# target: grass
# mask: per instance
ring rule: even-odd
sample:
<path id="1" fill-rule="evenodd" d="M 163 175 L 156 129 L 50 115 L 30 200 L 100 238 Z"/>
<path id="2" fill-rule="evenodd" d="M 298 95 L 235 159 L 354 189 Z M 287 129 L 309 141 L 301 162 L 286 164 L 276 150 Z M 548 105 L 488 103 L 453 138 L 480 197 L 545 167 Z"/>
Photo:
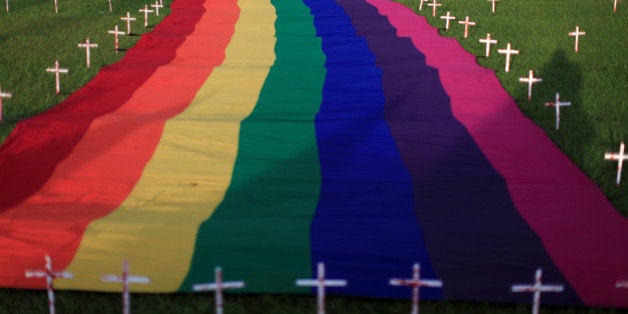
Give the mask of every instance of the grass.
<path id="1" fill-rule="evenodd" d="M 628 115 L 627 96 L 628 72 L 622 55 L 628 48 L 622 30 L 627 29 L 626 9 L 621 4 L 618 14 L 612 14 L 610 0 L 606 6 L 587 0 L 504 0 L 498 3 L 497 14 L 490 14 L 490 4 L 484 0 L 443 0 L 442 14 L 449 10 L 460 19 L 467 15 L 478 24 L 470 32 L 469 39 L 462 39 L 462 27 L 455 22 L 449 31 L 441 31 L 442 35 L 457 38 L 465 49 L 478 56 L 478 64 L 495 70 L 503 86 L 517 101 L 522 111 L 540 126 L 577 165 L 598 184 L 613 203 L 624 215 L 628 215 L 628 190 L 625 185 L 619 188 L 614 185 L 616 164 L 602 160 L 603 152 L 617 150 L 620 141 L 628 141 Z M 60 14 L 54 14 L 52 1 L 20 0 L 11 2 L 11 13 L 0 12 L 0 41 L 4 50 L 0 55 L 0 85 L 13 93 L 13 98 L 4 101 L 5 123 L 0 123 L 0 143 L 8 135 L 17 121 L 42 112 L 60 102 L 91 79 L 101 67 L 116 62 L 124 53 L 114 53 L 112 36 L 106 33 L 117 23 L 123 29 L 123 22 L 118 19 L 129 11 L 141 20 L 138 9 L 145 4 L 144 0 L 113 0 L 114 13 L 108 12 L 106 1 L 60 0 Z M 226 297 L 226 313 L 315 313 L 314 296 L 290 295 L 253 295 L 231 294 Z M 188 313 L 213 312 L 213 296 L 206 294 L 134 294 L 132 298 L 133 313 Z M 120 313 L 120 294 L 90 292 L 57 291 L 57 305 L 60 313 Z M 327 303 L 329 313 L 408 313 L 410 306 L 409 301 L 330 296 Z M 530 313 L 530 305 L 520 305 L 473 302 L 430 301 L 421 303 L 423 313 Z M 46 291 L 3 289 L 0 293 L 0 313 L 47 313 Z M 503 71 L 503 57 L 495 54 L 489 59 L 483 57 L 484 47 L 476 40 L 489 32 L 499 41 L 499 49 L 509 42 L 522 53 L 514 57 L 510 74 Z M 572 102 L 573 106 L 564 110 L 560 130 L 555 132 L 553 111 L 542 106 L 543 102 L 553 100 L 556 91 L 561 92 L 561 98 Z M 617 309 L 543 306 L 542 313 L 620 313 Z M 71 72 L 62 77 L 62 95 L 54 95 L 54 76 L 44 70 L 57 60 Z M 530 68 L 544 81 L 534 86 L 533 102 L 526 102 L 526 86 L 518 82 L 518 77 L 525 76 Z M 75 46 L 86 38 L 100 46 L 92 51 L 92 69 L 85 68 L 85 51 Z M 578 24 L 587 34 L 582 38 L 581 50 L 577 55 L 573 51 L 573 39 L 566 36 Z M 122 36 L 121 49 L 130 48 L 140 36 Z M 443 21 L 423 11 L 433 25 L 442 27 Z M 418 0 L 397 0 L 416 11 Z M 139 33 L 149 31 L 136 22 L 132 31 Z M 149 24 L 154 26 L 160 19 L 152 15 Z"/>

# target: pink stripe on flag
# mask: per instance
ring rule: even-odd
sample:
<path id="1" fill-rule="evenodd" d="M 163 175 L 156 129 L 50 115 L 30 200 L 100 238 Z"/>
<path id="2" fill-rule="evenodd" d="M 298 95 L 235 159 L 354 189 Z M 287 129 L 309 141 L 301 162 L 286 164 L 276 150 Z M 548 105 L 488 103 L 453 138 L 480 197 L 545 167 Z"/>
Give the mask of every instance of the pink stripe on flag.
<path id="1" fill-rule="evenodd" d="M 492 70 L 479 67 L 474 56 L 463 49 L 456 40 L 442 37 L 421 17 L 402 5 L 388 0 L 366 0 L 379 9 L 380 14 L 387 16 L 398 32 L 398 37 L 409 37 L 417 49 L 426 55 L 427 64 L 437 69 L 443 86 L 450 97 L 453 114 L 467 129 L 480 148 L 495 168 L 506 180 L 511 197 L 521 215 L 541 239 L 550 256 L 587 306 L 599 306 L 628 307 L 628 296 L 624 290 L 615 288 L 616 280 L 628 276 L 628 220 L 618 213 L 598 187 L 577 168 L 536 125 L 521 113 L 512 97 L 505 92 Z"/>

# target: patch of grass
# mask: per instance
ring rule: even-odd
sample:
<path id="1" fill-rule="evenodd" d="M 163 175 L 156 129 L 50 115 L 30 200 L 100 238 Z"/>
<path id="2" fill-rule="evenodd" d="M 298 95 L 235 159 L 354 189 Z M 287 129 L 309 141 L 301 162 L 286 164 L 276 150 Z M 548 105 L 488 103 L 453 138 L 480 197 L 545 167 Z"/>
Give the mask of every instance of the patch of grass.
<path id="1" fill-rule="evenodd" d="M 617 152 L 621 141 L 628 142 L 628 65 L 625 61 L 625 54 L 628 49 L 628 41 L 622 30 L 628 27 L 628 8 L 620 3 L 618 13 L 613 13 L 613 1 L 565 0 L 504 0 L 497 3 L 496 14 L 491 13 L 491 3 L 485 0 L 442 0 L 436 17 L 432 17 L 431 6 L 418 11 L 418 0 L 396 0 L 428 19 L 430 24 L 440 28 L 440 35 L 456 38 L 466 50 L 477 56 L 477 62 L 482 66 L 494 70 L 503 87 L 516 101 L 522 112 L 542 128 L 557 145 L 582 171 L 598 185 L 613 204 L 624 216 L 628 216 L 628 173 L 624 173 L 624 182 L 619 188 L 615 184 L 617 163 L 603 160 L 604 152 Z M 544 102 L 553 102 L 558 91 L 562 101 L 569 101 L 573 104 L 561 111 L 560 131 L 555 130 L 555 110 L 544 106 Z M 519 83 L 518 78 L 527 76 L 529 70 L 533 70 L 536 77 L 542 78 L 544 82 L 534 85 L 532 101 L 527 102 L 527 84 Z M 497 49 L 505 48 L 508 42 L 521 53 L 512 57 L 510 73 L 504 72 L 505 56 L 497 53 Z M 485 57 L 485 45 L 479 42 L 488 33 L 500 42 L 491 49 L 490 59 Z M 586 34 L 580 40 L 579 53 L 574 52 L 574 38 L 567 35 L 575 29 L 577 24 Z M 457 24 L 467 16 L 477 24 L 469 29 L 469 38 L 463 38 L 463 25 Z M 450 25 L 450 30 L 444 30 L 445 21 L 439 17 L 448 11 L 458 19 Z"/>

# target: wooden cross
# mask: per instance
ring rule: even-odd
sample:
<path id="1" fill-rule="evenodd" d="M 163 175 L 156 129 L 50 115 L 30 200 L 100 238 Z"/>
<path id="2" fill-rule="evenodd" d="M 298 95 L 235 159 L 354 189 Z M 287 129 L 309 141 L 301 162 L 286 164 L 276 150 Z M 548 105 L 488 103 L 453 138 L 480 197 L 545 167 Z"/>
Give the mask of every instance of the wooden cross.
<path id="1" fill-rule="evenodd" d="M 447 15 L 443 16 L 440 16 L 441 19 L 445 19 L 446 21 L 446 30 L 448 30 L 450 25 L 450 20 L 455 20 L 456 18 L 455 16 L 451 16 L 449 11 L 448 10 Z"/>
<path id="2" fill-rule="evenodd" d="M 124 21 L 126 21 L 127 29 L 127 35 L 130 35 L 131 33 L 131 23 L 132 21 L 136 21 L 138 19 L 130 17 L 130 12 L 127 12 L 126 17 L 121 17 L 120 19 Z"/>
<path id="3" fill-rule="evenodd" d="M 505 49 L 498 49 L 498 53 L 501 54 L 506 54 L 505 72 L 509 72 L 510 66 L 511 55 L 515 55 L 520 53 L 519 52 L 518 50 L 512 50 L 511 48 L 511 44 L 509 43 L 507 43 L 507 48 Z"/>
<path id="4" fill-rule="evenodd" d="M 389 284 L 395 286 L 408 286 L 412 287 L 412 314 L 419 314 L 419 288 L 422 286 L 436 288 L 444 286 L 441 280 L 420 280 L 420 264 L 417 263 L 413 265 L 413 275 L 412 279 L 390 279 Z"/>
<path id="5" fill-rule="evenodd" d="M 621 175 L 623 163 L 624 160 L 628 160 L 628 156 L 625 152 L 625 146 L 623 142 L 621 142 L 620 145 L 619 152 L 615 153 L 605 153 L 604 160 L 618 161 L 618 164 L 616 180 L 616 185 L 618 186 L 620 185 Z M 627 286 L 625 287 L 628 287 L 628 281 L 625 282 Z"/>
<path id="6" fill-rule="evenodd" d="M 496 6 L 496 2 L 499 2 L 499 0 L 488 0 L 488 2 L 492 2 L 492 13 L 495 13 Z"/>
<path id="7" fill-rule="evenodd" d="M 123 314 L 130 314 L 130 289 L 129 285 L 132 283 L 149 284 L 150 280 L 148 277 L 129 275 L 129 264 L 127 260 L 123 260 L 123 269 L 122 276 L 114 275 L 111 274 L 102 276 L 101 279 L 104 282 L 111 282 L 122 283 L 123 301 Z"/>
<path id="8" fill-rule="evenodd" d="M 487 37 L 483 39 L 479 39 L 479 42 L 487 44 L 486 45 L 485 52 L 485 56 L 488 58 L 490 55 L 490 48 L 491 44 L 497 44 L 498 42 L 497 40 L 491 39 L 491 34 L 489 33 L 487 33 Z"/>
<path id="9" fill-rule="evenodd" d="M 155 3 L 156 4 L 151 5 L 155 10 L 157 16 L 159 16 L 159 9 L 163 7 L 163 5 L 162 5 L 156 0 Z"/>
<path id="10" fill-rule="evenodd" d="M 466 19 L 463 21 L 459 21 L 459 24 L 463 24 L 465 25 L 464 32 L 464 38 L 467 38 L 468 36 L 468 32 L 469 26 L 475 26 L 476 24 L 475 22 L 469 21 L 469 16 L 466 16 Z"/>
<path id="11" fill-rule="evenodd" d="M 533 84 L 538 82 L 542 82 L 542 79 L 540 78 L 535 78 L 532 70 L 529 70 L 529 76 L 526 78 L 519 78 L 520 83 L 521 82 L 528 83 L 528 96 L 527 100 L 529 101 L 531 100 L 532 92 L 532 86 Z"/>
<path id="12" fill-rule="evenodd" d="M 91 59 L 90 52 L 91 48 L 97 48 L 98 46 L 98 44 L 91 44 L 89 40 L 89 37 L 87 37 L 84 43 L 79 43 L 78 46 L 80 48 L 85 48 L 86 50 L 86 64 L 87 68 L 90 68 L 91 64 Z"/>
<path id="13" fill-rule="evenodd" d="M 149 10 L 148 7 L 148 5 L 146 5 L 145 4 L 144 9 L 139 9 L 139 12 L 144 13 L 144 26 L 147 27 L 148 27 L 148 13 L 150 13 L 154 12 L 153 10 Z"/>
<path id="14" fill-rule="evenodd" d="M 545 106 L 549 107 L 554 106 L 556 109 L 556 130 L 560 129 L 559 128 L 560 120 L 560 107 L 565 106 L 569 106 L 572 104 L 569 102 L 561 102 L 559 93 L 556 93 L 556 98 L 554 103 L 545 103 Z"/>
<path id="15" fill-rule="evenodd" d="M 220 267 L 215 267 L 215 282 L 211 283 L 197 284 L 193 286 L 193 291 L 215 291 L 215 304 L 216 314 L 223 314 L 223 289 L 228 289 L 243 288 L 246 284 L 242 281 L 223 282 L 222 275 L 222 271 Z"/>
<path id="16" fill-rule="evenodd" d="M 55 314 L 55 301 L 53 283 L 54 279 L 70 279 L 74 276 L 72 273 L 64 271 L 54 271 L 52 267 L 52 263 L 50 258 L 47 254 L 45 257 L 45 270 L 25 270 L 25 278 L 46 278 L 48 299 L 49 303 L 49 310 L 51 314 Z"/>
<path id="17" fill-rule="evenodd" d="M 119 47 L 119 36 L 121 36 L 125 35 L 125 32 L 119 31 L 118 27 L 116 24 L 114 30 L 109 30 L 108 33 L 114 35 L 115 50 L 117 54 Z"/>
<path id="18" fill-rule="evenodd" d="M 579 44 L 579 36 L 587 34 L 584 32 L 580 32 L 579 30 L 579 26 L 576 26 L 576 28 L 574 32 L 571 32 L 567 34 L 571 37 L 575 37 L 575 52 L 578 52 Z"/>
<path id="19" fill-rule="evenodd" d="M 108 3 L 109 11 L 112 12 L 112 1 L 110 0 L 108 0 Z"/>
<path id="20" fill-rule="evenodd" d="M 540 298 L 542 292 L 562 292 L 564 288 L 563 285 L 555 284 L 542 284 L 542 268 L 537 268 L 535 275 L 535 283 L 531 285 L 529 284 L 517 284 L 511 286 L 511 291 L 516 293 L 521 292 L 533 292 L 533 303 L 532 314 L 538 314 L 540 305 Z"/>
<path id="21" fill-rule="evenodd" d="M 438 3 L 437 0 L 433 0 L 433 2 L 432 3 L 428 3 L 427 5 L 432 7 L 432 16 L 435 17 L 436 15 L 437 7 L 441 6 L 443 4 Z"/>
<path id="22" fill-rule="evenodd" d="M 11 98 L 12 96 L 13 95 L 9 92 L 3 92 L 0 87 L 0 124 L 3 120 L 2 107 L 2 99 L 5 98 Z"/>
<path id="23" fill-rule="evenodd" d="M 428 2 L 428 0 L 420 0 L 419 5 L 419 11 L 421 11 L 423 7 L 423 3 L 426 2 Z"/>
<path id="24" fill-rule="evenodd" d="M 296 286 L 317 287 L 317 314 L 325 314 L 325 287 L 344 287 L 348 284 L 346 280 L 338 279 L 325 279 L 325 268 L 324 263 L 317 263 L 317 279 L 298 279 L 296 282 Z"/>
<path id="25" fill-rule="evenodd" d="M 55 73 L 55 80 L 56 94 L 58 95 L 61 93 L 60 88 L 60 75 L 61 73 L 66 74 L 70 71 L 67 69 L 60 68 L 58 60 L 57 61 L 56 59 L 54 68 L 47 68 L 46 71 L 51 73 Z"/>

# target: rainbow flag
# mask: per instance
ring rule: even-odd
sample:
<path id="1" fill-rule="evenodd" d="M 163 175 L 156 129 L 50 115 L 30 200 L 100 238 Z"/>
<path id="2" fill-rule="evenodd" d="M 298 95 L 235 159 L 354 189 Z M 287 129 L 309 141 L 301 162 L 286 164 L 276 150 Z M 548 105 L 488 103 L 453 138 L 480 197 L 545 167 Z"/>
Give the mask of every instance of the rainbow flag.
<path id="1" fill-rule="evenodd" d="M 618 213 L 601 192 L 518 108 L 490 70 L 482 68 L 452 39 L 442 38 L 425 20 L 402 5 L 386 0 L 211 0 L 175 0 L 169 16 L 115 64 L 103 68 L 94 79 L 55 108 L 18 124 L 0 150 L 0 287 L 45 288 L 45 279 L 25 279 L 24 269 L 42 268 L 45 254 L 52 258 L 54 267 L 72 272 L 75 279 L 54 282 L 57 288 L 117 292 L 121 287 L 100 281 L 101 275 L 119 272 L 124 259 L 129 261 L 132 273 L 149 277 L 152 284 L 134 286 L 133 291 L 152 292 L 192 291 L 192 285 L 213 280 L 213 267 L 222 266 L 226 280 L 245 280 L 245 293 L 311 293 L 310 289 L 295 286 L 295 279 L 314 276 L 317 262 L 325 262 L 329 278 L 347 279 L 348 287 L 329 289 L 330 293 L 368 297 L 411 298 L 410 288 L 389 286 L 389 278 L 410 277 L 413 263 L 421 263 L 422 277 L 442 279 L 443 287 L 421 291 L 422 298 L 509 302 L 529 302 L 530 296 L 509 291 L 512 284 L 532 281 L 534 270 L 541 267 L 546 281 L 565 285 L 564 292 L 543 295 L 544 303 L 628 307 L 628 290 L 616 288 L 617 282 L 628 279 L 628 220 Z"/>

